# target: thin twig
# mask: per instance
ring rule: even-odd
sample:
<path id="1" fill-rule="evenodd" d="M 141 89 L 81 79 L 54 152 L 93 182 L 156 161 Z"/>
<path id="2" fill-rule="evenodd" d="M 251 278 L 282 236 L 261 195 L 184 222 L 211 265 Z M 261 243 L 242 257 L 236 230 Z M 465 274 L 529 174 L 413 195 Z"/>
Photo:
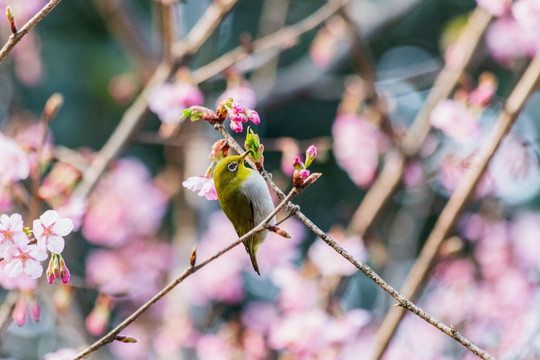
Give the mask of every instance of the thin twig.
<path id="1" fill-rule="evenodd" d="M 471 197 L 489 162 L 516 120 L 526 101 L 535 90 L 540 76 L 540 52 L 532 61 L 506 102 L 490 134 L 480 149 L 474 162 L 464 175 L 441 213 L 420 254 L 409 274 L 401 290 L 404 296 L 414 300 L 419 294 L 439 251 L 440 246 L 450 233 L 458 217 Z M 402 309 L 396 308 L 389 312 L 380 327 L 374 343 L 374 353 L 371 359 L 377 359 L 381 357 L 404 314 Z"/>
<path id="2" fill-rule="evenodd" d="M 4 59 L 18 42 L 38 23 L 62 0 L 51 0 L 37 13 L 16 33 L 11 35 L 6 43 L 0 51 L 0 61 L 1 63 Z M 14 14 L 15 16 L 18 14 Z"/>
<path id="3" fill-rule="evenodd" d="M 399 186 L 408 157 L 415 155 L 420 148 L 430 128 L 429 115 L 439 101 L 449 97 L 470 61 L 492 17 L 489 13 L 479 6 L 470 17 L 467 25 L 454 46 L 453 52 L 462 56 L 459 65 L 446 65 L 437 78 L 423 106 L 402 142 L 402 148 L 406 154 L 394 151 L 388 154 L 382 171 L 365 196 L 362 202 L 356 211 L 349 225 L 349 231 L 356 233 L 360 236 L 364 236 L 371 225 Z"/>
<path id="4" fill-rule="evenodd" d="M 312 30 L 328 18 L 348 2 L 350 0 L 341 0 L 339 1 L 331 1 L 303 20 L 293 25 L 284 28 L 276 32 L 261 38 L 253 42 L 252 52 L 248 52 L 243 46 L 239 46 L 206 65 L 201 67 L 192 73 L 192 78 L 196 83 L 200 83 L 212 77 L 233 65 L 235 63 L 247 57 L 252 53 L 260 52 L 280 47 L 291 42 L 307 31 Z"/>
<path id="5" fill-rule="evenodd" d="M 259 224 L 247 233 L 203 262 L 198 265 L 186 268 L 184 272 L 165 287 L 151 299 L 139 308 L 106 335 L 84 350 L 77 355 L 73 360 L 81 359 L 102 347 L 114 341 L 117 335 L 151 307 L 153 305 L 187 278 L 210 263 L 255 234 L 265 230 L 267 225 L 281 209 L 287 206 L 288 204 L 301 190 L 294 187 L 280 204 Z"/>
<path id="6" fill-rule="evenodd" d="M 462 335 L 450 326 L 438 321 L 392 287 L 368 266 L 358 261 L 327 234 L 319 228 L 308 218 L 293 204 L 289 203 L 285 208 L 294 211 L 294 215 L 310 229 L 314 233 L 324 241 L 339 254 L 367 276 L 389 294 L 397 300 L 402 308 L 410 311 L 418 316 L 444 333 L 448 335 L 466 347 L 475 354 L 484 359 L 494 360 L 494 358 Z M 227 131 L 221 123 L 213 123 L 214 128 L 226 138 L 229 144 L 236 152 L 241 153 L 244 151 Z M 261 174 L 280 199 L 284 199 L 285 195 L 281 190 L 271 179 L 264 170 Z M 250 165 L 254 166 L 249 159 Z"/>

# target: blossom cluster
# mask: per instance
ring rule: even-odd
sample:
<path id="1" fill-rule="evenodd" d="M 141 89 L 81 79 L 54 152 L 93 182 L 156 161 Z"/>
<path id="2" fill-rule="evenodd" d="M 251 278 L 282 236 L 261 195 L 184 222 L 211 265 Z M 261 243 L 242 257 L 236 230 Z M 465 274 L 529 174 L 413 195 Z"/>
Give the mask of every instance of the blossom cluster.
<path id="1" fill-rule="evenodd" d="M 47 273 L 47 277 L 50 284 L 56 278 L 61 277 L 64 283 L 69 282 L 69 272 L 60 254 L 63 250 L 65 242 L 64 237 L 73 230 L 73 222 L 69 219 L 60 217 L 56 211 L 48 210 L 37 219 L 33 221 L 33 229 L 24 228 L 21 214 L 13 214 L 9 216 L 5 214 L 0 216 L 0 255 L 5 263 L 4 272 L 8 277 L 15 278 L 23 273 L 33 279 L 39 278 L 43 273 L 43 267 L 41 263 L 47 258 L 47 250 L 51 252 L 51 264 Z M 34 236 L 34 240 L 29 240 L 29 234 Z"/>

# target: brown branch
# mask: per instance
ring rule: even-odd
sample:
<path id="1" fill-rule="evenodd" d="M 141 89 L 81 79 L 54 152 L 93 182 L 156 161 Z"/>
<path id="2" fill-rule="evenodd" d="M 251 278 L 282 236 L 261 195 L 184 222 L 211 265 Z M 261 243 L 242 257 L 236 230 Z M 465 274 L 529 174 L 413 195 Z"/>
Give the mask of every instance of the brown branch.
<path id="1" fill-rule="evenodd" d="M 210 263 L 255 234 L 265 230 L 267 225 L 271 220 L 282 208 L 286 207 L 289 203 L 301 190 L 294 187 L 283 200 L 264 220 L 250 231 L 229 245 L 198 265 L 186 268 L 184 272 L 165 287 L 151 299 L 139 308 L 106 335 L 84 350 L 77 355 L 73 360 L 81 359 L 102 347 L 114 341 L 117 335 L 144 313 L 153 305 L 187 278 Z M 190 261 L 193 263 L 196 261 Z"/>
<path id="2" fill-rule="evenodd" d="M 73 193 L 72 198 L 87 198 L 95 185 L 112 160 L 119 154 L 148 112 L 147 98 L 151 91 L 158 85 L 164 83 L 186 59 L 200 48 L 207 38 L 201 35 L 210 35 L 215 29 L 223 18 L 236 2 L 238 0 L 226 0 L 213 2 L 187 36 L 187 40 L 180 45 L 175 43 L 175 64 L 163 63 L 158 67 L 149 81 L 131 106 L 124 114 L 119 124 L 111 136 L 84 173 L 80 183 Z"/>
<path id="3" fill-rule="evenodd" d="M 276 32 L 261 38 L 253 42 L 252 52 L 248 52 L 243 46 L 239 46 L 223 55 L 219 58 L 200 68 L 193 72 L 192 77 L 196 83 L 200 83 L 223 71 L 231 66 L 235 63 L 247 57 L 251 54 L 281 47 L 285 44 L 289 43 L 297 38 L 304 33 L 315 28 L 347 3 L 350 0 L 341 0 L 337 1 L 331 1 L 303 20 L 293 25 L 284 28 Z"/>
<path id="4" fill-rule="evenodd" d="M 61 0 L 51 0 L 37 13 L 16 33 L 11 35 L 6 43 L 0 51 L 0 61 L 1 63 L 4 59 L 10 52 L 13 48 L 31 29 L 45 17 Z"/>
<path id="5" fill-rule="evenodd" d="M 402 142 L 402 148 L 404 154 L 393 152 L 388 155 L 381 173 L 369 190 L 354 215 L 349 226 L 349 230 L 363 237 L 371 225 L 399 186 L 408 157 L 415 155 L 420 148 L 430 128 L 429 115 L 439 101 L 449 97 L 470 61 L 492 17 L 487 11 L 478 7 L 470 17 L 467 25 L 454 46 L 454 52 L 461 55 L 461 61 L 458 66 L 445 66 L 437 78 L 423 106 Z"/>
<path id="6" fill-rule="evenodd" d="M 475 354 L 484 359 L 494 360 L 493 357 L 456 331 L 453 327 L 440 322 L 427 313 L 391 286 L 368 266 L 358 261 L 327 234 L 319 228 L 308 218 L 293 204 L 290 203 L 284 207 L 290 211 L 314 233 L 324 241 L 339 254 L 372 280 L 384 290 L 398 301 L 401 308 L 406 309 L 415 314 L 444 333 L 448 335 L 466 347 Z M 213 123 L 214 128 L 226 138 L 230 146 L 238 153 L 242 153 L 243 150 L 227 131 L 221 123 Z M 261 174 L 280 199 L 284 199 L 285 195 L 281 190 L 271 179 L 264 170 Z M 249 158 L 250 165 L 256 168 Z"/>
<path id="7" fill-rule="evenodd" d="M 404 296 L 411 299 L 417 298 L 436 258 L 441 244 L 448 236 L 452 230 L 458 216 L 463 210 L 490 161 L 503 139 L 510 130 L 516 120 L 526 101 L 535 90 L 540 76 L 540 52 L 532 61 L 506 102 L 491 132 L 479 151 L 476 160 L 466 172 L 440 215 L 419 256 L 409 274 L 401 290 Z M 381 326 L 375 340 L 375 348 L 372 359 L 377 359 L 381 357 L 405 312 L 397 307 L 388 313 Z"/>

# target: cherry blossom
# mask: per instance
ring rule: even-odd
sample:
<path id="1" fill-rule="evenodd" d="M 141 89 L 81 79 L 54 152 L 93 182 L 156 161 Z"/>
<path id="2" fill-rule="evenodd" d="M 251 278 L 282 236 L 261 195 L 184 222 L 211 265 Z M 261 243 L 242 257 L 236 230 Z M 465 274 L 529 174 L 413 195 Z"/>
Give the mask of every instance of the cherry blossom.
<path id="1" fill-rule="evenodd" d="M 14 139 L 5 136 L 0 133 L 0 152 L 2 155 L 0 158 L 0 181 L 4 183 L 10 183 L 14 181 L 25 179 L 29 176 L 30 166 L 29 161 L 27 156 Z"/>
<path id="2" fill-rule="evenodd" d="M 39 245 L 45 247 L 53 253 L 59 254 L 63 251 L 65 242 L 63 237 L 69 234 L 73 230 L 74 226 L 73 222 L 67 218 L 60 218 L 59 213 L 53 210 L 47 210 L 38 220 L 34 220 L 33 225 L 33 233 L 37 240 Z"/>
<path id="3" fill-rule="evenodd" d="M 378 139 L 381 135 L 375 127 L 367 122 L 360 116 L 353 114 L 341 114 L 336 118 L 332 127 L 334 154 L 339 165 L 346 171 L 349 176 L 357 186 L 364 188 L 370 185 L 374 179 L 378 165 L 379 147 L 379 143 Z"/>
<path id="4" fill-rule="evenodd" d="M 504 15 L 509 11 L 512 4 L 512 0 L 477 0 L 478 6 L 480 6 L 484 8 L 489 11 L 489 12 L 495 16 L 500 16 Z"/>
<path id="5" fill-rule="evenodd" d="M 79 352 L 74 349 L 70 348 L 62 348 L 52 353 L 48 353 L 44 355 L 44 360 L 70 360 L 74 358 L 78 353 Z"/>
<path id="6" fill-rule="evenodd" d="M 471 114 L 463 103 L 453 100 L 444 100 L 435 107 L 431 114 L 430 121 L 433 127 L 442 130 L 445 135 L 455 139 L 465 139 L 478 138 L 481 134 L 481 127 L 476 117 Z"/>
<path id="7" fill-rule="evenodd" d="M 47 254 L 45 248 L 37 244 L 30 245 L 14 246 L 7 249 L 4 253 L 6 264 L 4 270 L 7 276 L 14 278 L 23 272 L 31 278 L 36 279 L 42 275 L 43 269 L 41 262 L 47 258 Z"/>
<path id="8" fill-rule="evenodd" d="M 166 195 L 151 178 L 150 172 L 141 161 L 133 158 L 119 160 L 112 169 L 98 184 L 89 200 L 87 210 L 82 227 L 82 232 L 87 240 L 95 244 L 100 244 L 114 247 L 122 245 L 135 237 L 152 235 L 160 225 L 166 209 L 167 199 Z"/>
<path id="9" fill-rule="evenodd" d="M 8 247 L 13 245 L 20 246 L 24 245 L 28 242 L 28 238 L 23 229 L 23 222 L 21 214 L 13 214 L 10 216 L 4 214 L 0 216 L 0 257 Z"/>
<path id="10" fill-rule="evenodd" d="M 191 84 L 183 82 L 178 82 L 173 84 L 169 83 L 165 83 L 155 88 L 149 96 L 148 105 L 151 110 L 156 113 L 162 122 L 168 124 L 173 124 L 179 121 L 181 112 L 186 108 L 196 105 L 201 105 L 204 101 L 204 97 L 201 91 L 195 86 Z"/>
<path id="11" fill-rule="evenodd" d="M 198 191 L 198 195 L 206 197 L 207 200 L 218 200 L 217 193 L 215 187 L 214 179 L 210 177 L 202 176 L 192 176 L 183 181 L 182 185 L 187 189 L 194 192 Z"/>

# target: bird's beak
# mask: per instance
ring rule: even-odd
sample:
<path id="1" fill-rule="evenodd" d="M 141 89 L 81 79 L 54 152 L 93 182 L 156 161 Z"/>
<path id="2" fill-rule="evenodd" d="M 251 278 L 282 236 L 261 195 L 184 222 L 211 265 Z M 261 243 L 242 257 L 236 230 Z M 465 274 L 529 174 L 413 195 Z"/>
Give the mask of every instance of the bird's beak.
<path id="1" fill-rule="evenodd" d="M 245 152 L 240 156 L 240 159 L 242 162 L 246 160 L 245 159 L 248 155 L 252 153 L 252 150 L 249 150 Z"/>

